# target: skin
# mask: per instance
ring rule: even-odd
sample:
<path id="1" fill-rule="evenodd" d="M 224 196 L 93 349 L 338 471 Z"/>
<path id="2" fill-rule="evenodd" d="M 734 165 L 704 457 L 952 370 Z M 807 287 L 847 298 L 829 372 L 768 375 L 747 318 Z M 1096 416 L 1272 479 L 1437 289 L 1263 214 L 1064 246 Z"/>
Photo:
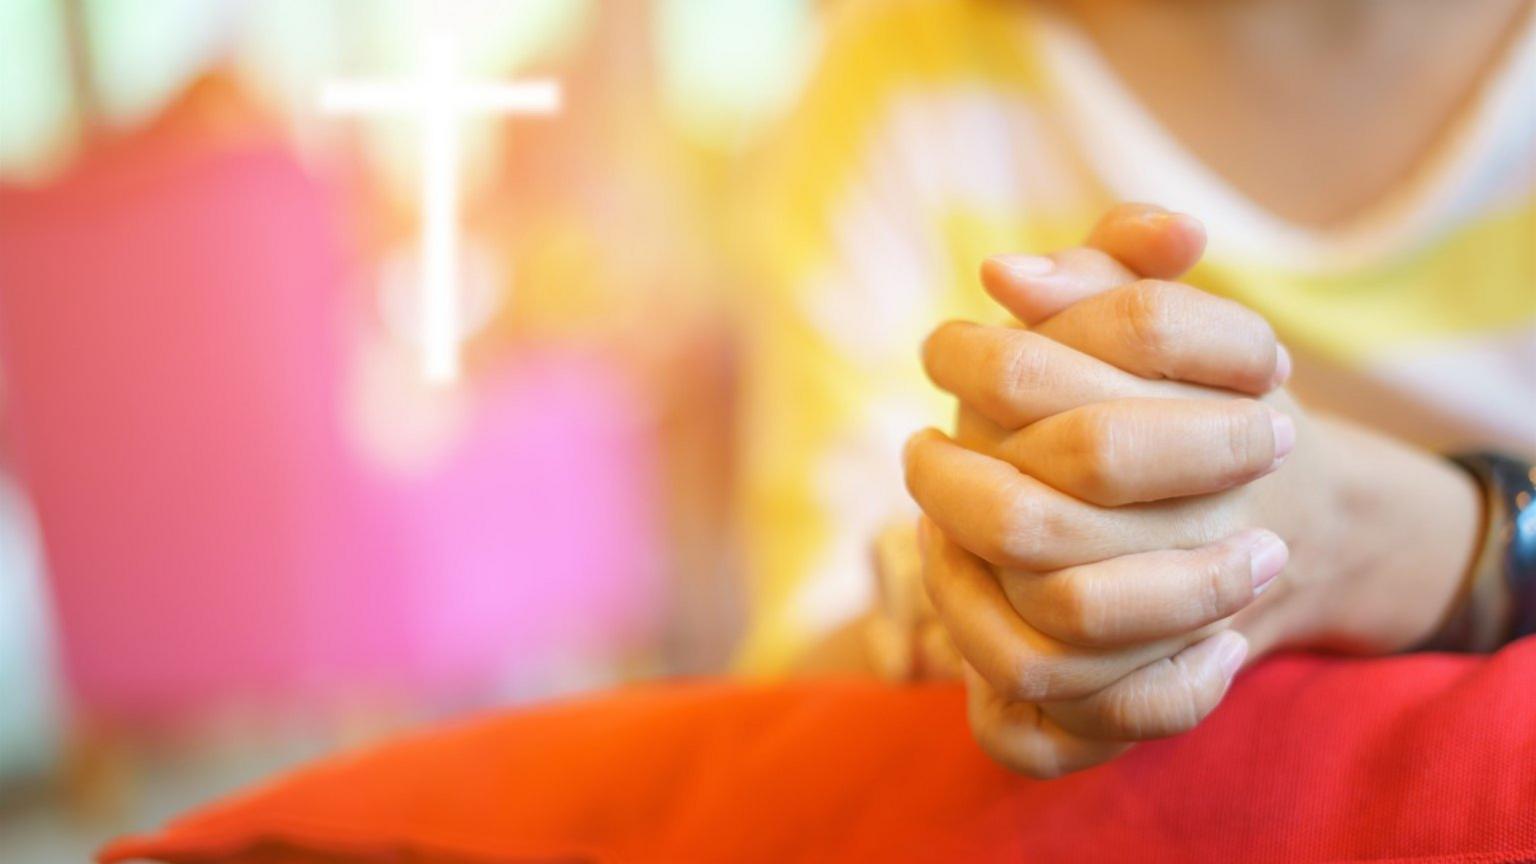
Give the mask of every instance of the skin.
<path id="1" fill-rule="evenodd" d="M 1082 246 L 1043 257 L 999 255 L 983 267 L 983 284 L 1028 330 L 957 323 L 938 328 L 923 349 L 932 380 L 961 400 L 954 436 L 928 430 L 914 437 L 905 455 L 908 486 L 922 507 L 922 576 L 932 606 L 906 603 L 896 620 L 910 631 L 908 675 L 964 675 L 975 737 L 999 761 L 1032 776 L 1050 777 L 1107 761 L 1136 741 L 1191 729 L 1216 706 L 1240 665 L 1285 645 L 1379 654 L 1413 647 L 1438 628 L 1464 577 L 1482 514 L 1474 484 L 1440 459 L 1336 419 L 1308 414 L 1285 391 L 1290 359 L 1266 323 L 1249 310 L 1177 283 L 1203 249 L 1204 229 L 1192 217 L 1133 205 L 1109 213 Z M 1266 210 L 1299 224 L 1326 228 L 1360 215 L 1410 177 L 1444 135 L 1531 5 L 1527 0 L 1346 0 L 1246 0 L 1240 3 L 1055 0 L 1056 11 L 1072 18 L 1151 113 L 1201 161 Z"/>
<path id="2" fill-rule="evenodd" d="M 1031 329 L 952 323 L 939 327 L 924 345 L 924 364 L 935 383 L 961 400 L 955 437 L 930 429 L 913 437 L 904 456 L 908 489 L 923 510 L 923 577 L 936 617 L 961 661 L 977 741 L 998 760 L 1033 777 L 1052 777 L 1111 759 L 1136 741 L 1188 731 L 1216 707 L 1241 664 L 1283 645 L 1381 654 L 1410 648 L 1436 630 L 1465 573 L 1479 529 L 1479 497 L 1470 479 L 1438 458 L 1331 418 L 1309 416 L 1285 391 L 1290 359 L 1267 323 L 1251 310 L 1177 282 L 1203 249 L 1204 229 L 1192 217 L 1131 204 L 1108 213 L 1084 246 L 1043 257 L 997 256 L 983 266 L 982 281 L 991 295 Z"/>
<path id="3" fill-rule="evenodd" d="M 908 486 L 923 508 L 920 575 L 881 564 L 882 602 L 862 626 L 883 636 L 862 641 L 872 656 L 852 657 L 894 678 L 965 677 L 976 739 L 999 761 L 1031 776 L 1050 777 L 1110 760 L 1137 741 L 1191 729 L 1219 703 L 1237 667 L 1280 647 L 1297 646 L 1370 654 L 1407 650 L 1438 629 L 1464 577 L 1482 519 L 1473 483 L 1437 457 L 1339 420 L 1306 413 L 1285 391 L 1290 359 L 1260 316 L 1177 282 L 1204 249 L 1201 223 L 1154 207 L 1127 206 L 1108 214 L 1082 245 L 1046 256 L 997 255 L 981 271 L 986 290 L 1030 330 L 952 323 L 938 328 L 923 349 L 933 380 L 962 404 L 953 436 L 930 429 L 914 437 L 905 456 Z M 1400 186 L 1435 150 L 1532 5 L 1528 0 L 1264 0 L 1179 2 L 1040 0 L 1083 30 L 1138 99 L 1193 155 L 1262 208 L 1297 224 L 1323 229 L 1362 215 Z M 920 577 L 926 592 L 899 587 Z"/>
<path id="4" fill-rule="evenodd" d="M 1051 0 L 1045 3 L 1084 32 L 1138 101 L 1200 161 L 1240 191 L 1284 219 L 1319 227 L 1334 226 L 1366 211 L 1406 180 L 1449 128 L 1518 30 L 1517 19 L 1532 13 L 1531 0 L 1217 0 Z"/>

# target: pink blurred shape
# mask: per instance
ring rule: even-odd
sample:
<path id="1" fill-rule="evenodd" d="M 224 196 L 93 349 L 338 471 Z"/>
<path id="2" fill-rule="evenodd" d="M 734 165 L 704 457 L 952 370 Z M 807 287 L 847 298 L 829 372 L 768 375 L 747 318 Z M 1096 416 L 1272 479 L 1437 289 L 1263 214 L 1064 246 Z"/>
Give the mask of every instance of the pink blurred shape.
<path id="1" fill-rule="evenodd" d="M 355 326 L 343 286 L 350 275 L 328 194 L 275 144 L 155 150 L 146 143 L 136 152 L 111 154 L 44 190 L 0 190 L 0 347 L 8 421 L 16 423 L 19 462 L 41 522 L 69 684 L 80 705 L 98 716 L 155 719 L 232 700 L 306 698 L 353 688 L 457 688 L 535 667 L 571 650 L 613 648 L 645 634 L 657 589 L 652 444 L 620 374 L 598 358 L 554 350 L 531 353 L 475 384 L 469 432 L 431 471 L 413 477 L 381 469 L 356 453 L 345 431 L 342 384 Z"/>

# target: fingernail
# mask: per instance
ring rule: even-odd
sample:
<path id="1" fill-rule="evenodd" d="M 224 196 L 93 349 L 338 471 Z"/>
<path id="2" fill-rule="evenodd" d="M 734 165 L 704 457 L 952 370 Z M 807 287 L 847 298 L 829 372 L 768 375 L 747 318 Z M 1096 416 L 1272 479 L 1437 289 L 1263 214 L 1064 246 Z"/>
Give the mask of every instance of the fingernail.
<path id="1" fill-rule="evenodd" d="M 1017 254 L 1001 254 L 992 256 L 990 260 L 1003 268 L 1011 275 L 1022 277 L 1037 277 L 1047 275 L 1055 269 L 1055 262 L 1048 257 Z"/>
<path id="2" fill-rule="evenodd" d="M 1263 592 L 1283 569 L 1288 561 L 1288 548 L 1284 541 L 1275 534 L 1265 531 L 1254 541 L 1249 554 L 1251 577 L 1255 596 Z"/>
<path id="3" fill-rule="evenodd" d="M 1283 344 L 1276 344 L 1276 357 L 1274 375 L 1271 387 L 1278 387 L 1287 382 L 1293 371 L 1293 363 L 1290 353 Z"/>
<path id="4" fill-rule="evenodd" d="M 1222 640 L 1217 652 L 1217 659 L 1218 667 L 1225 678 L 1231 679 L 1241 667 L 1247 655 L 1249 646 L 1246 639 L 1238 633 L 1228 630 L 1212 638 Z"/>
<path id="5" fill-rule="evenodd" d="M 1273 454 L 1273 461 L 1268 470 L 1273 471 L 1287 458 L 1294 449 L 1296 438 L 1296 430 L 1294 422 L 1289 416 L 1278 411 L 1271 411 L 1274 447 Z"/>

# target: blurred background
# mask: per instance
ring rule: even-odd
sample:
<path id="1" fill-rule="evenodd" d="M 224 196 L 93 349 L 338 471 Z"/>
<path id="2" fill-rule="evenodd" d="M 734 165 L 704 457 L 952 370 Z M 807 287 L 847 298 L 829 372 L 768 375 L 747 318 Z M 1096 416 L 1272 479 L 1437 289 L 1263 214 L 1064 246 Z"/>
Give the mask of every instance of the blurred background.
<path id="1" fill-rule="evenodd" d="M 534 0 L 417 5 L 401 0 L 0 0 L 0 701 L 0 861 L 82 860 L 97 844 L 317 753 L 445 716 L 653 676 L 728 670 L 742 634 L 745 603 L 735 490 L 738 372 L 754 288 L 732 204 L 741 167 L 794 95 L 819 35 L 811 0 Z M 545 77 L 560 85 L 563 106 L 552 115 L 468 119 L 458 151 L 461 370 L 445 385 L 423 376 L 418 322 L 421 120 L 406 113 L 343 117 L 320 111 L 321 93 L 332 80 L 408 78 L 417 67 L 425 9 L 455 40 L 460 76 L 492 82 Z"/>
<path id="2" fill-rule="evenodd" d="M 997 250 L 1069 246 L 1112 201 L 1153 200 L 1209 219 L 1211 244 L 1190 280 L 1264 313 L 1293 353 L 1302 398 L 1425 446 L 1532 446 L 1532 214 L 1531 7 L 1349 4 L 1305 87 L 1281 61 L 1271 96 L 1325 87 L 1339 102 L 1275 102 L 1322 159 L 1260 157 L 1249 187 L 1230 184 L 1153 116 L 1076 25 L 1026 3 L 734 0 L 0 0 L 0 862 L 81 861 L 98 845 L 310 758 L 452 717 L 669 675 L 776 672 L 870 603 L 878 568 L 882 605 L 916 614 L 907 535 L 872 551 L 877 530 L 909 509 L 897 465 L 906 434 L 954 410 L 924 379 L 915 347 L 936 319 L 998 315 L 974 283 L 975 262 Z M 1352 178 L 1382 168 L 1322 214 L 1266 207 L 1279 166 Z M 1121 3 L 1111 18 L 1140 45 L 1141 22 L 1245 5 Z M 1423 123 L 1422 135 L 1377 135 L 1361 104 Z M 912 641 L 893 630 L 881 651 L 913 663 Z M 1429 149 L 1385 158 L 1376 145 L 1420 139 Z M 1425 105 L 1362 99 L 1373 87 Z M 466 87 L 490 110 L 459 111 Z"/>

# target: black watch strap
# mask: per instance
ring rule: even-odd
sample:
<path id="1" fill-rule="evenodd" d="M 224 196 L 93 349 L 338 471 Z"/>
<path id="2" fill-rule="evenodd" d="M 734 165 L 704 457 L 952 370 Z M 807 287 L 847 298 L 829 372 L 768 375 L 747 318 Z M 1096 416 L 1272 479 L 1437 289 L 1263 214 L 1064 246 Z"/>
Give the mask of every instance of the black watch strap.
<path id="1" fill-rule="evenodd" d="M 1460 607 L 1434 646 L 1487 652 L 1514 640 L 1536 633 L 1536 469 L 1529 462 L 1493 452 L 1473 452 L 1451 456 L 1452 460 L 1473 475 L 1485 495 L 1485 533 Z M 1495 613 L 1501 620 L 1487 621 Z"/>

